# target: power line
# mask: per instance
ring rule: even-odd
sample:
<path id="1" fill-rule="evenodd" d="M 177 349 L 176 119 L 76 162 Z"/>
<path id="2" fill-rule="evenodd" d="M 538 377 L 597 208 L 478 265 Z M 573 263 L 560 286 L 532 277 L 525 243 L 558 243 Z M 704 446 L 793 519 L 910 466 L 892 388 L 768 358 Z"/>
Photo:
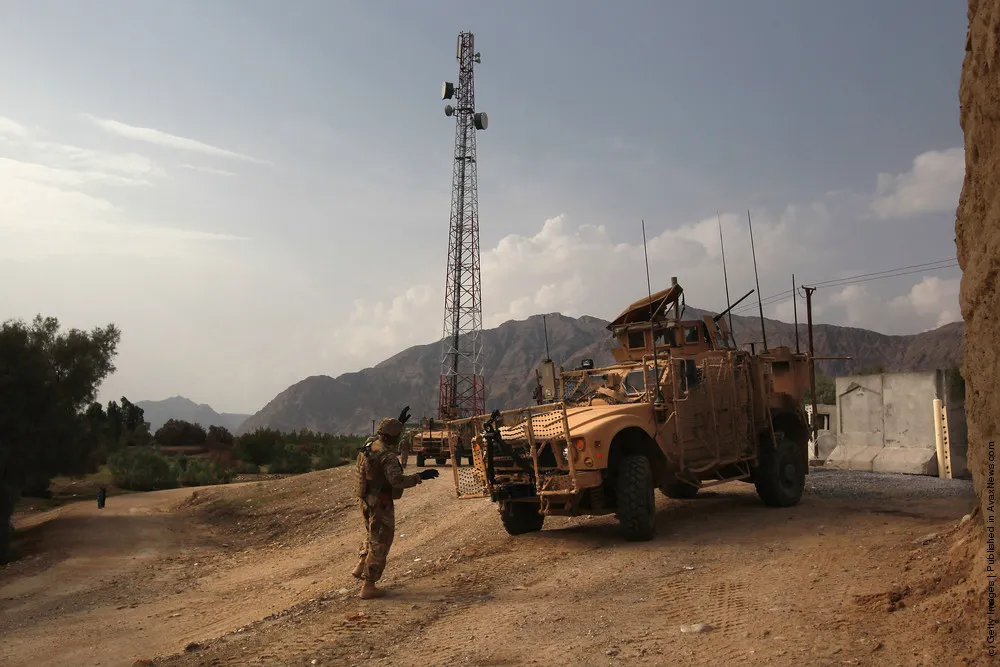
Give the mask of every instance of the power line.
<path id="1" fill-rule="evenodd" d="M 883 271 L 873 272 L 819 282 L 810 284 L 813 287 L 820 288 L 844 286 L 868 282 L 874 280 L 908 275 L 958 266 L 957 260 L 953 258 L 901 267 Z M 762 300 L 763 305 L 772 305 L 792 297 L 793 291 L 789 289 L 770 296 Z M 733 313 L 749 312 L 749 306 L 742 306 L 734 309 Z"/>
<path id="2" fill-rule="evenodd" d="M 811 285 L 817 287 L 832 287 L 847 284 L 853 284 L 857 282 L 862 282 L 900 275 L 908 275 L 921 272 L 953 267 L 958 265 L 958 261 L 948 259 L 949 263 L 945 264 L 938 262 L 936 266 L 926 265 L 919 265 L 923 268 L 905 267 L 891 271 L 887 271 L 840 279 L 827 281 Z"/>

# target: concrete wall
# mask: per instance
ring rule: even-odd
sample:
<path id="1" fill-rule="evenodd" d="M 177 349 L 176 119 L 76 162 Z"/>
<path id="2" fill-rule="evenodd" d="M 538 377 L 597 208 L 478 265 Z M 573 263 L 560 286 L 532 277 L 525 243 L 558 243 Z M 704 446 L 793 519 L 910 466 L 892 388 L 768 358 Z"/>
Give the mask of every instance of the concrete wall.
<path id="1" fill-rule="evenodd" d="M 952 456 L 952 469 L 955 476 L 965 473 L 965 433 L 964 402 L 960 398 L 948 396 L 949 378 L 945 371 L 919 373 L 893 373 L 836 378 L 837 409 L 836 430 L 836 446 L 827 461 L 827 465 L 834 468 L 930 475 L 938 475 L 937 464 L 933 401 L 939 397 L 947 406 Z"/>

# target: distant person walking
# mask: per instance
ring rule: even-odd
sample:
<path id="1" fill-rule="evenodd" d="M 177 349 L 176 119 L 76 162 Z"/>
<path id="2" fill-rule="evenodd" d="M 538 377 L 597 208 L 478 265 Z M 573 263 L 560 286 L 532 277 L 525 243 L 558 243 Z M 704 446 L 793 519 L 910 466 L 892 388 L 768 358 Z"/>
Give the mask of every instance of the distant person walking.
<path id="1" fill-rule="evenodd" d="M 366 530 L 366 538 L 360 549 L 360 561 L 351 575 L 363 581 L 360 597 L 366 599 L 384 596 L 384 591 L 376 588 L 375 584 L 382 576 L 393 539 L 395 527 L 394 512 L 394 500 L 401 498 L 404 490 L 438 476 L 438 470 L 428 469 L 412 475 L 405 475 L 395 451 L 405 423 L 409 418 L 408 405 L 401 413 L 398 419 L 384 418 L 379 423 L 374 437 L 364 444 L 357 458 L 358 488 L 357 493 Z"/>
<path id="2" fill-rule="evenodd" d="M 99 490 L 97 496 L 97 503 L 98 509 L 103 509 L 105 506 L 107 493 L 106 488 L 102 486 Z"/>

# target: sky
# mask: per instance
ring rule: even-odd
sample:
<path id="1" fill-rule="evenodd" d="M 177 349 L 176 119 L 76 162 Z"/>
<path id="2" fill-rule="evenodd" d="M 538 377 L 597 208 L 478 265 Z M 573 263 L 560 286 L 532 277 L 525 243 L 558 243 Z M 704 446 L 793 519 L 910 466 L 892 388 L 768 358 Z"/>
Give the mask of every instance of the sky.
<path id="1" fill-rule="evenodd" d="M 792 321 L 791 278 L 810 284 L 941 261 L 937 269 L 819 288 L 814 297 L 814 320 L 893 334 L 918 333 L 961 318 L 953 222 L 966 167 L 957 98 L 967 25 L 965 4 L 935 0 L 755 0 L 476 2 L 168 1 L 79 3 L 0 0 L 0 59 L 8 63 L 0 93 L 0 294 L 0 319 L 56 316 L 64 327 L 91 328 L 113 322 L 123 330 L 114 373 L 102 386 L 101 399 L 155 400 L 180 394 L 221 411 L 253 413 L 286 387 L 308 376 L 358 371 L 414 344 L 432 343 L 441 337 L 455 119 L 444 116 L 440 82 L 457 81 L 456 36 L 472 30 L 482 61 L 475 70 L 476 107 L 490 118 L 477 140 L 484 326 L 543 312 L 610 318 L 646 292 L 642 238 L 644 221 L 653 290 L 678 277 L 692 306 L 720 311 L 726 303 L 718 234 L 721 223 L 732 299 L 755 287 L 746 212 L 751 213 L 760 287 L 767 316 Z"/>

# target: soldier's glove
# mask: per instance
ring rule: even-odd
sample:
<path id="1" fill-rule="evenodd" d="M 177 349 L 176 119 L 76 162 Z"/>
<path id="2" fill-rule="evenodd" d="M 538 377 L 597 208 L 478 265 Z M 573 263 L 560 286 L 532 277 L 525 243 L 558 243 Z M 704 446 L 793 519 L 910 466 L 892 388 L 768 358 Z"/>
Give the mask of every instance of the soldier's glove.
<path id="1" fill-rule="evenodd" d="M 410 418 L 409 410 L 409 406 L 406 406 L 401 412 L 398 418 L 398 420 L 401 424 L 405 424 Z"/>
<path id="2" fill-rule="evenodd" d="M 439 471 L 435 469 L 429 469 L 418 472 L 418 476 L 423 480 L 428 480 L 436 478 L 439 476 Z"/>

